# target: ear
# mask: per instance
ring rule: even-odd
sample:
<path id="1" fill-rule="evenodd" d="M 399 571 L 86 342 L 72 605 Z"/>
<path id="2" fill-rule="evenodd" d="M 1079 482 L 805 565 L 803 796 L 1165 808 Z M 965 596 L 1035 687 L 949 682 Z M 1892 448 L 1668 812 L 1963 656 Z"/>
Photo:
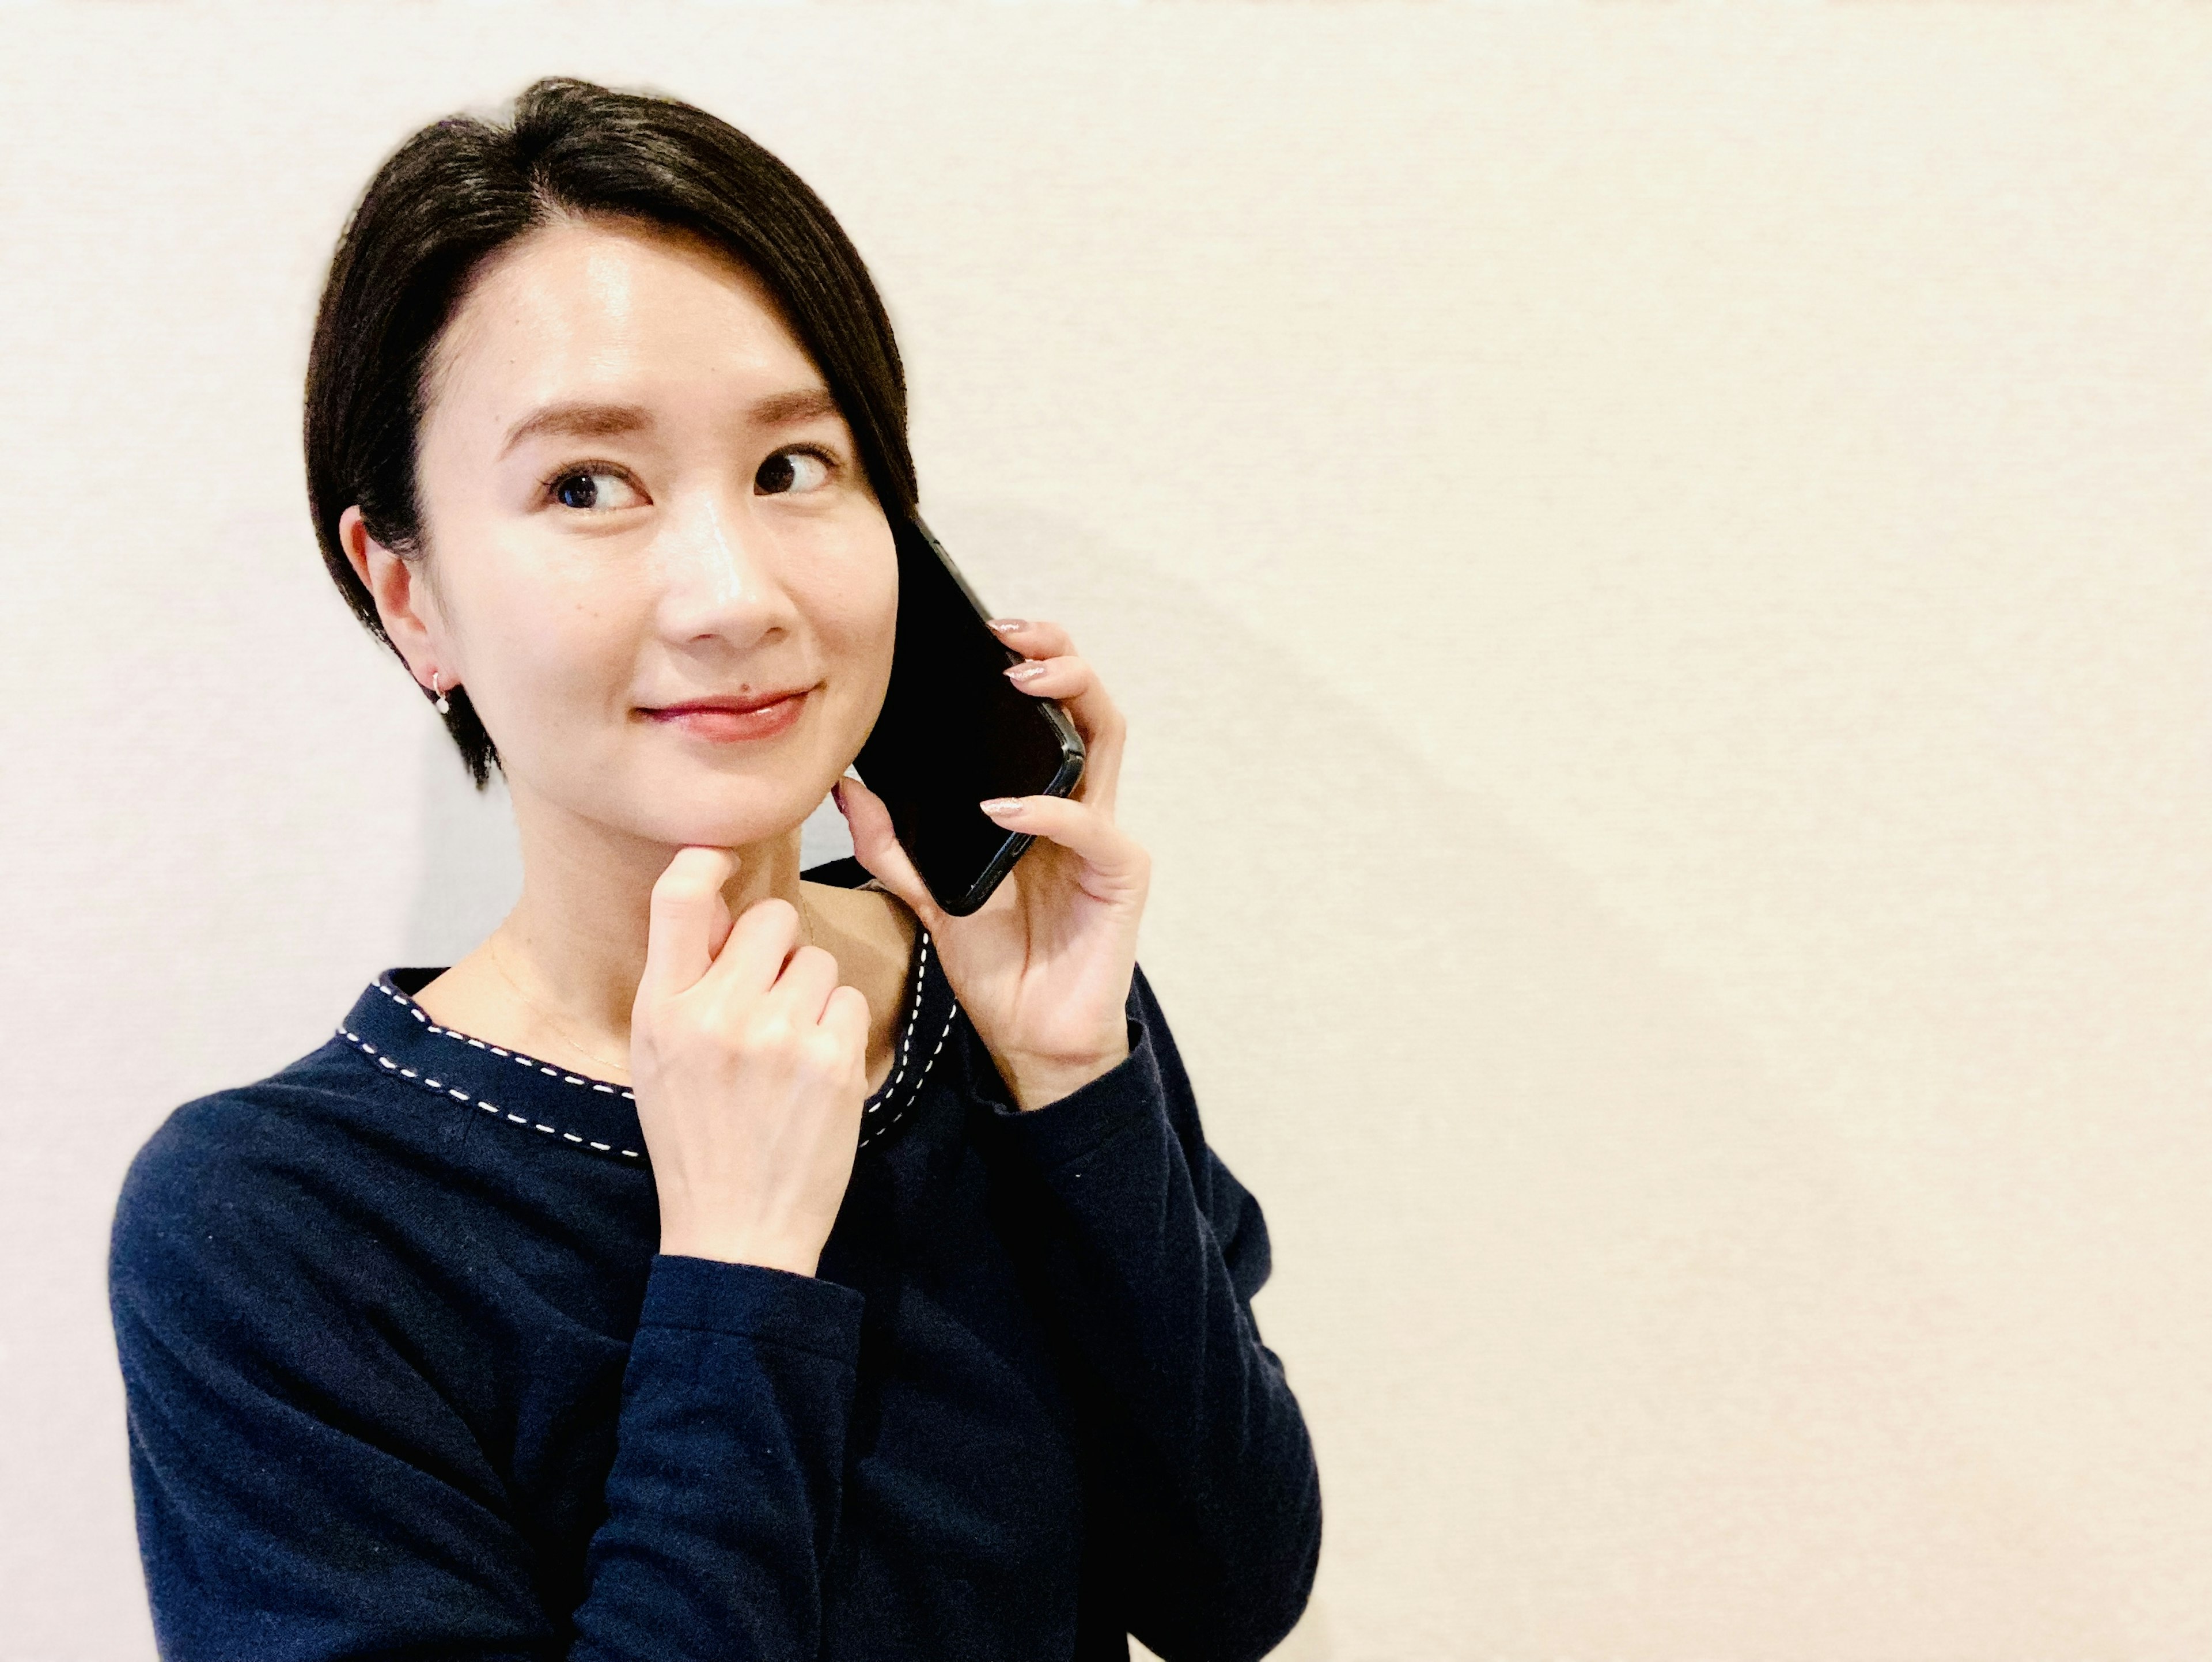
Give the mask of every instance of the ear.
<path id="1" fill-rule="evenodd" d="M 446 632 L 421 561 L 406 559 L 375 540 L 368 532 L 358 505 L 345 508 L 338 523 L 338 539 L 347 558 L 375 604 L 383 627 L 419 684 L 428 688 L 434 673 L 449 691 L 463 679 L 447 648 Z"/>

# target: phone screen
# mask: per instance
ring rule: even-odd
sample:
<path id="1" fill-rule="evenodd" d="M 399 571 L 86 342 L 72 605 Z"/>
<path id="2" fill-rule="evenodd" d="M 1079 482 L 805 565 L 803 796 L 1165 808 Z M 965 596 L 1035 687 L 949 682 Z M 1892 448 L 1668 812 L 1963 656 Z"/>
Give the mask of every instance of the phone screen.
<path id="1" fill-rule="evenodd" d="M 992 797 L 1072 793 L 1080 777 L 1085 752 L 1073 724 L 1056 703 L 1022 692 L 1002 673 L 1021 658 L 988 627 L 988 614 L 918 515 L 896 528 L 900 587 L 893 667 L 882 711 L 855 764 L 860 777 L 888 806 L 897 837 L 939 906 L 960 916 L 980 908 L 1033 839 L 996 825 L 976 805 Z"/>

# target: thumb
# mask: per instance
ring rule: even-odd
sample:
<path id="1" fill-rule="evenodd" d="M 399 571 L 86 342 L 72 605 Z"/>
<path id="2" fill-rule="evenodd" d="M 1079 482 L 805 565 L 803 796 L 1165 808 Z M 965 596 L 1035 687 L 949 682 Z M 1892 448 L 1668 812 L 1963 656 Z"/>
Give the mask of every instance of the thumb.
<path id="1" fill-rule="evenodd" d="M 945 917 L 896 837 L 888 807 L 862 782 L 848 775 L 836 782 L 832 793 L 852 834 L 855 858 L 866 871 L 913 911 L 926 928 L 936 934 Z"/>
<path id="2" fill-rule="evenodd" d="M 721 891 L 739 866 L 733 850 L 696 846 L 680 848 L 653 886 L 650 901 L 647 959 L 639 989 L 640 998 L 672 996 L 692 986 L 704 975 L 730 932 L 731 920 Z"/>

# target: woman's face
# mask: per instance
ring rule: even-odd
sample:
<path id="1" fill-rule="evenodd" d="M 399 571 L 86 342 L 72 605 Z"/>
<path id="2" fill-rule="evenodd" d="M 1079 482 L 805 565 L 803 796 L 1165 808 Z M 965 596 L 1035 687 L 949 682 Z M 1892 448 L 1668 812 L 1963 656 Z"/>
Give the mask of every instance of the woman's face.
<path id="1" fill-rule="evenodd" d="M 893 534 L 822 377 L 755 277 L 706 245 L 653 228 L 604 221 L 555 222 L 510 245 L 480 274 L 441 341 L 428 379 L 417 467 L 429 583 L 421 603 L 446 683 L 465 685 L 516 794 L 658 843 L 736 846 L 783 833 L 809 814 L 859 750 L 878 713 L 890 673 L 898 590 Z"/>

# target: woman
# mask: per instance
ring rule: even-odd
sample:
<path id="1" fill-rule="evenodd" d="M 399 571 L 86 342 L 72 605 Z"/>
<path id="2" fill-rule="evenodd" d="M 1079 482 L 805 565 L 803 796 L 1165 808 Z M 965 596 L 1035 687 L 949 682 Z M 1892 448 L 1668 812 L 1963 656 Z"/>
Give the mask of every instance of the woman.
<path id="1" fill-rule="evenodd" d="M 897 846 L 884 805 L 845 772 L 876 718 L 889 675 L 898 584 L 892 522 L 916 501 L 891 330 L 855 252 L 812 193 L 742 134 L 682 103 L 549 81 L 525 93 L 507 128 L 456 118 L 416 134 L 371 182 L 335 257 L 310 356 L 306 435 L 311 499 L 327 563 L 353 606 L 432 697 L 479 782 L 497 765 L 515 804 L 526 880 L 514 914 L 450 969 L 390 971 L 364 993 L 331 1041 L 274 1077 L 179 1109 L 136 1162 L 118 1208 L 111 1275 L 147 1576 L 165 1654 L 216 1658 L 1124 1657 L 1128 1632 L 1171 1658 L 1256 1658 L 1296 1621 L 1319 1550 L 1317 1482 L 1300 1413 L 1249 1311 L 1268 1263 L 1261 1212 L 1205 1145 L 1187 1077 L 1133 955 L 1147 858 L 1111 818 L 1123 728 L 1108 694 L 1055 624 L 1001 620 L 1024 690 L 1064 703 L 1091 751 L 1079 794 L 984 805 L 1038 843 L 981 912 L 943 915 Z M 858 864 L 800 876 L 799 825 L 835 783 Z"/>

